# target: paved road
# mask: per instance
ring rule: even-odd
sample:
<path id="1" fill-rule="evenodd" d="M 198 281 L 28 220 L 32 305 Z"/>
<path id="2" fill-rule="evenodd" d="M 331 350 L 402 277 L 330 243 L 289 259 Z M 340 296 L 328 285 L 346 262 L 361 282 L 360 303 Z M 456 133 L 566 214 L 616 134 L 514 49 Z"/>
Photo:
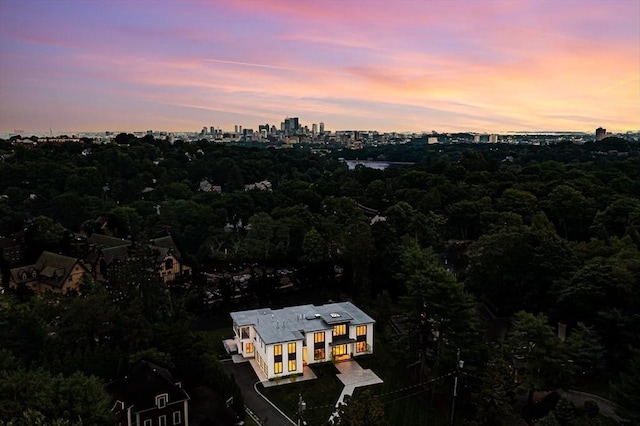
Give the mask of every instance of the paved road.
<path id="1" fill-rule="evenodd" d="M 230 360 L 223 362 L 224 367 L 228 374 L 234 374 L 235 379 L 242 392 L 246 406 L 257 415 L 264 424 L 270 426 L 291 426 L 293 423 L 276 409 L 259 394 L 255 390 L 254 385 L 259 380 L 249 362 L 235 364 Z"/>
<path id="2" fill-rule="evenodd" d="M 616 413 L 617 405 L 613 402 L 594 394 L 571 390 L 566 391 L 562 390 L 558 392 L 563 396 L 572 402 L 578 407 L 582 407 L 585 401 L 592 400 L 599 404 L 599 411 L 601 415 L 611 418 L 618 422 L 622 422 L 622 418 Z"/>

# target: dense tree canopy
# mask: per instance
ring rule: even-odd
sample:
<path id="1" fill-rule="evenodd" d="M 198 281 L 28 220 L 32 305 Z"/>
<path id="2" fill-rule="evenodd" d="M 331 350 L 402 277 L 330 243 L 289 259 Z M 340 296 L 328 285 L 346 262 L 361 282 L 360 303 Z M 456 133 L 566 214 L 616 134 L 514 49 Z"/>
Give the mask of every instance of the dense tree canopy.
<path id="1" fill-rule="evenodd" d="M 117 266 L 107 287 L 87 282 L 80 296 L 52 303 L 50 298 L 29 298 L 26 292 L 2 295 L 0 307 L 0 345 L 18 362 L 13 375 L 23 374 L 27 382 L 76 380 L 91 389 L 90 377 L 114 378 L 135 359 L 146 355 L 186 373 L 193 365 L 201 373 L 219 374 L 215 360 L 200 358 L 203 343 L 190 330 L 191 296 L 164 289 L 149 269 L 152 255 L 139 248 L 151 237 L 172 233 L 186 261 L 201 271 L 220 271 L 236 265 L 250 265 L 255 273 L 250 284 L 260 295 L 242 303 L 268 303 L 276 286 L 271 271 L 286 264 L 300 268 L 300 282 L 330 299 L 348 297 L 389 317 L 393 311 L 405 314 L 423 344 L 410 349 L 428 371 L 449 371 L 457 348 L 479 373 L 488 361 L 490 366 L 480 380 L 494 390 L 475 393 L 477 404 L 492 403 L 479 412 L 485 420 L 505 410 L 504 362 L 512 363 L 516 351 L 526 365 L 518 379 L 524 390 L 548 390 L 584 377 L 621 373 L 618 389 L 627 388 L 636 369 L 639 341 L 640 263 L 640 168 L 637 142 L 574 145 L 568 143 L 538 146 L 489 144 L 427 146 L 423 141 L 402 145 L 370 147 L 356 151 L 341 149 L 322 156 L 309 149 L 266 149 L 201 142 L 174 144 L 122 133 L 113 144 L 39 145 L 33 149 L 0 140 L 0 208 L 0 235 L 14 237 L 25 244 L 25 261 L 34 263 L 41 251 L 72 252 L 74 233 L 103 233 L 133 240 L 138 250 L 131 261 Z M 480 301 L 498 316 L 515 319 L 498 355 L 485 343 L 476 307 Z M 351 171 L 338 157 L 406 161 L 414 164 L 377 170 L 359 166 Z M 558 323 L 567 324 L 567 341 L 560 343 L 555 328 Z M 231 281 L 227 276 L 222 294 L 233 307 Z M 22 415 L 24 407 L 11 407 L 11 417 Z M 28 415 L 61 416 L 54 411 Z M 245 186 L 267 180 L 271 186 Z M 5 276 L 9 265 L 2 259 Z"/>

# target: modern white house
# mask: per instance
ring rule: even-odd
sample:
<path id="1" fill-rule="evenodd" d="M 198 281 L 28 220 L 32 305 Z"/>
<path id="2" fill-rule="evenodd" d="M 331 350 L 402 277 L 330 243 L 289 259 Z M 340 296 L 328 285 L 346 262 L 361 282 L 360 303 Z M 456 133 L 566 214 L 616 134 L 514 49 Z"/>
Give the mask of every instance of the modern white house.
<path id="1" fill-rule="evenodd" d="M 339 302 L 319 306 L 309 305 L 296 306 L 273 310 L 268 308 L 243 311 L 230 313 L 238 352 L 245 358 L 255 358 L 258 366 L 269 379 L 303 373 L 303 365 L 329 361 L 337 361 L 373 352 L 373 327 L 376 321 L 350 302 Z"/>

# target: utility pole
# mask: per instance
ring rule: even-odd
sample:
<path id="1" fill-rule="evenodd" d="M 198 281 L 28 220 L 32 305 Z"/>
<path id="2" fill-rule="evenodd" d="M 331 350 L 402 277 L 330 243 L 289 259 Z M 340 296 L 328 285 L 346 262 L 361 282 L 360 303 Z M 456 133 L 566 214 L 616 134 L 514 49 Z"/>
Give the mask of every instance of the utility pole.
<path id="1" fill-rule="evenodd" d="M 458 347 L 457 351 L 456 362 L 456 368 L 454 374 L 454 382 L 453 395 L 451 412 L 450 421 L 450 425 L 453 426 L 455 418 L 455 406 L 457 394 L 457 389 L 459 372 L 463 367 L 464 361 L 460 360 L 460 350 Z"/>
<path id="2" fill-rule="evenodd" d="M 299 394 L 298 409 L 298 426 L 301 426 L 306 425 L 306 421 L 303 420 L 303 412 L 304 412 L 306 408 L 306 404 L 302 398 L 301 394 Z"/>

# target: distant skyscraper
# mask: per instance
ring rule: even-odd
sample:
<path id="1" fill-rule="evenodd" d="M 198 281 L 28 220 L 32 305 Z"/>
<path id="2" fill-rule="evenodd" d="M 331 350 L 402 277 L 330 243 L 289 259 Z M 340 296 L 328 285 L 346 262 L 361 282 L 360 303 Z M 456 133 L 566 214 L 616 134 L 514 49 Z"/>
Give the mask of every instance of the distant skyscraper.
<path id="1" fill-rule="evenodd" d="M 215 134 L 215 128 L 214 126 L 210 126 L 210 132 L 208 133 L 212 134 Z"/>
<path id="2" fill-rule="evenodd" d="M 325 132 L 325 126 L 324 122 L 320 122 L 319 125 L 319 131 L 321 134 Z"/>
<path id="3" fill-rule="evenodd" d="M 282 126 L 284 131 L 286 135 L 290 135 L 295 134 L 300 127 L 299 121 L 299 117 L 290 117 L 292 118 L 287 117 L 284 121 Z"/>
<path id="4" fill-rule="evenodd" d="M 498 135 L 494 134 L 489 136 L 489 143 L 497 143 L 498 141 Z"/>
<path id="5" fill-rule="evenodd" d="M 595 139 L 596 141 L 600 141 L 605 138 L 607 134 L 606 129 L 600 127 L 596 129 L 595 134 Z"/>
<path id="6" fill-rule="evenodd" d="M 240 126 L 236 125 L 234 127 L 234 133 L 236 133 L 237 135 L 239 128 L 239 127 Z"/>
<path id="7" fill-rule="evenodd" d="M 312 126 L 312 134 L 315 135 L 317 134 L 318 129 L 318 125 L 315 123 L 313 123 Z"/>

